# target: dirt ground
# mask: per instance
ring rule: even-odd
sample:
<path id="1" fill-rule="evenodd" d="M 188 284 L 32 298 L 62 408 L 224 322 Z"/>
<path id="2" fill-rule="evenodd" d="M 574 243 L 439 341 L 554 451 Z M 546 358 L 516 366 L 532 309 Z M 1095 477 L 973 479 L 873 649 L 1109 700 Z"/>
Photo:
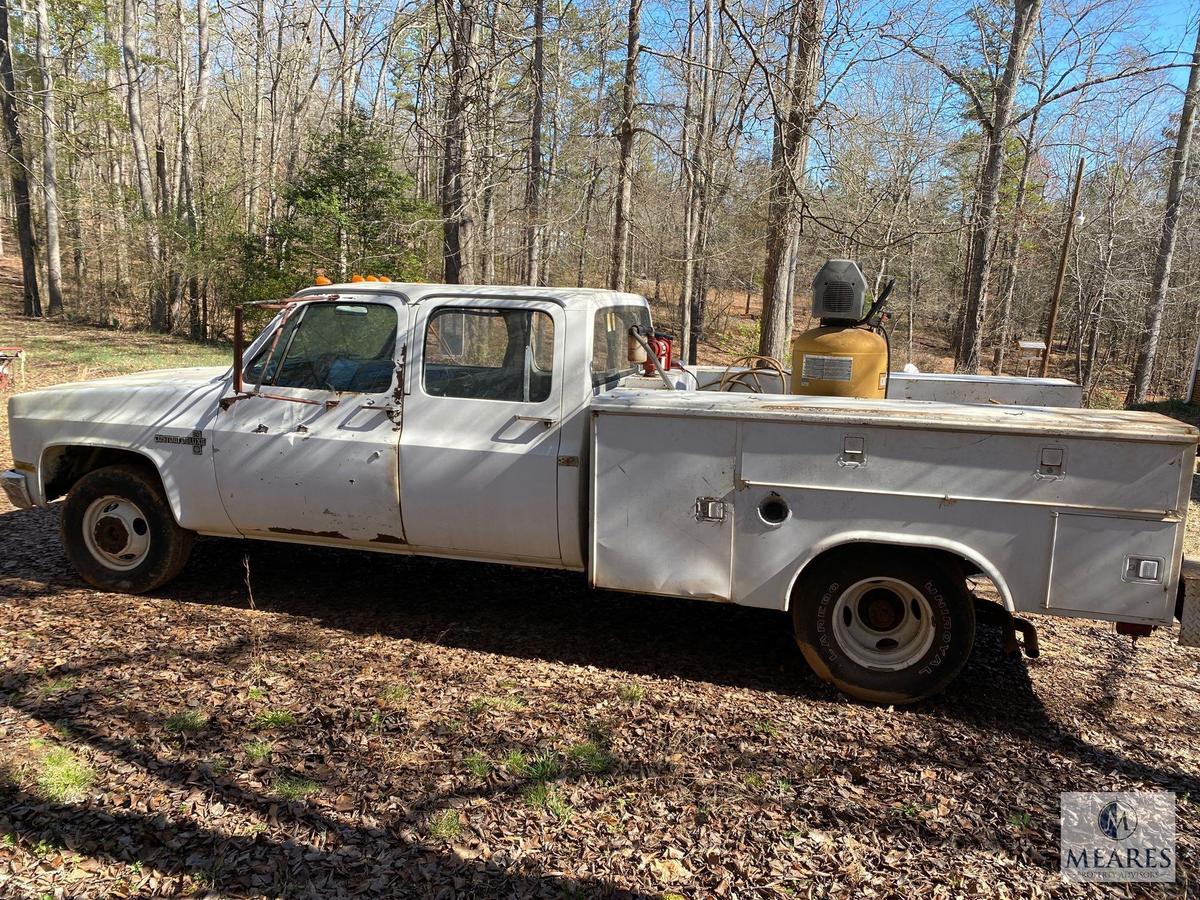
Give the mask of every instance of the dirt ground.
<path id="1" fill-rule="evenodd" d="M 1044 654 L 1036 662 L 1004 658 L 995 629 L 983 627 L 966 671 L 943 696 L 905 710 L 851 704 L 807 672 L 780 614 L 701 603 L 590 592 L 576 575 L 202 538 L 180 579 L 146 597 L 90 591 L 69 568 L 57 539 L 58 509 L 17 511 L 0 499 L 0 896 L 9 897 L 472 897 L 1109 896 L 1124 889 L 1066 886 L 1057 873 L 1060 790 L 1171 790 L 1178 798 L 1179 877 L 1163 894 L 1194 894 L 1200 848 L 1200 654 L 1177 647 L 1172 629 L 1133 644 L 1100 624 L 1039 618 Z M 33 384 L 184 361 L 208 362 L 204 347 L 6 316 L 0 323 L 0 344 L 42 341 L 30 364 Z M 91 339 L 116 349 L 108 361 L 70 356 Z M 8 464 L 7 427 L 0 419 L 0 467 Z"/>

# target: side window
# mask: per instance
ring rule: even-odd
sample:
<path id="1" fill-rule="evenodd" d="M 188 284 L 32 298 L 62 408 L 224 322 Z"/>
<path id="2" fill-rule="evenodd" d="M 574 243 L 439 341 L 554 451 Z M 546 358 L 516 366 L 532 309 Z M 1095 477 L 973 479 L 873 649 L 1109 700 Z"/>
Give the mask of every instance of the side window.
<path id="1" fill-rule="evenodd" d="M 361 393 L 381 393 L 387 391 L 392 383 L 398 315 L 391 306 L 372 303 L 310 303 L 289 318 L 276 339 L 265 346 L 246 367 L 244 377 L 248 384 L 257 384 L 261 376 L 263 385 Z"/>
<path id="2" fill-rule="evenodd" d="M 598 309 L 594 316 L 593 349 L 591 366 L 593 385 L 598 386 L 611 382 L 636 371 L 638 367 L 628 361 L 628 332 L 632 325 L 639 325 L 646 331 L 650 330 L 649 310 L 640 306 L 617 306 Z"/>
<path id="3" fill-rule="evenodd" d="M 436 396 L 518 402 L 542 402 L 549 398 L 551 392 L 554 352 L 554 328 L 551 316 L 542 311 L 447 307 L 433 312 L 427 324 L 424 351 L 423 377 L 426 394 Z"/>

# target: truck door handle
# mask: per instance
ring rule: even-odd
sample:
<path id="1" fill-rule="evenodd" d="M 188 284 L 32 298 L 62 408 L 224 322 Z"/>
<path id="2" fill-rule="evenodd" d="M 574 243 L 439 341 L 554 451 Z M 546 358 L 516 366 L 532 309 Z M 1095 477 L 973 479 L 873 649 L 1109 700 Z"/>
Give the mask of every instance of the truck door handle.
<path id="1" fill-rule="evenodd" d="M 555 425 L 557 420 L 553 418 L 527 415 L 515 415 L 514 419 L 518 421 L 540 422 L 545 428 L 550 428 Z"/>

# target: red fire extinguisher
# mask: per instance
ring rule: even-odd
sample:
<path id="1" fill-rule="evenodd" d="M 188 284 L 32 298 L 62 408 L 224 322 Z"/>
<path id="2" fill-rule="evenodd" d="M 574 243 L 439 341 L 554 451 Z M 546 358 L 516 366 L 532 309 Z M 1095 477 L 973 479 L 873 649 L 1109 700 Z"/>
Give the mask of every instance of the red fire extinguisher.
<path id="1" fill-rule="evenodd" d="M 669 335 L 656 332 L 647 342 L 651 351 L 658 360 L 659 364 L 664 372 L 669 371 L 673 365 L 672 354 L 672 343 Z M 651 360 L 647 359 L 643 364 L 644 375 L 654 375 L 656 371 L 654 364 Z"/>

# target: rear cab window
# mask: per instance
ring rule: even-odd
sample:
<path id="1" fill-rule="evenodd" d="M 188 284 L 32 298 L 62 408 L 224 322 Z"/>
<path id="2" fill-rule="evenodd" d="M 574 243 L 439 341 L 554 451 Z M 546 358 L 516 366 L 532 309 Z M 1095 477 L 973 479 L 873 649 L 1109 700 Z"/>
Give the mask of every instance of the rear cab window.
<path id="1" fill-rule="evenodd" d="M 629 328 L 634 325 L 640 326 L 645 334 L 649 334 L 651 327 L 649 310 L 645 306 L 625 305 L 599 308 L 594 314 L 593 325 L 591 371 L 593 387 L 598 388 L 614 385 L 623 377 L 634 374 L 639 370 L 639 365 L 628 361 Z"/>

